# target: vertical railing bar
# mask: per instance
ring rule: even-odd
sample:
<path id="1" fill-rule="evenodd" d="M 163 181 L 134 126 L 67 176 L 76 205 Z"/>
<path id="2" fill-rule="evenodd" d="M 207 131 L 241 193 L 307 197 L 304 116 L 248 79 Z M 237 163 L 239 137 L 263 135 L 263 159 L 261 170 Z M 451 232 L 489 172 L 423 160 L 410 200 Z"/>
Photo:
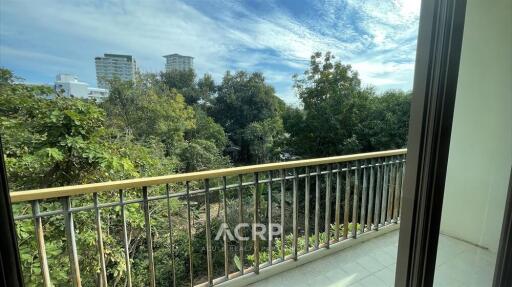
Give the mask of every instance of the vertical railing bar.
<path id="1" fill-rule="evenodd" d="M 328 172 L 326 175 L 326 195 L 325 226 L 325 230 L 326 240 L 325 244 L 326 248 L 330 248 L 330 230 L 331 208 L 331 192 L 332 172 L 332 168 L 331 164 L 328 164 Z"/>
<path id="2" fill-rule="evenodd" d="M 224 254 L 224 266 L 225 280 L 229 279 L 229 260 L 228 262 L 229 256 L 228 243 L 227 236 L 227 232 L 226 228 L 227 224 L 227 198 L 226 200 L 227 195 L 226 194 L 227 190 L 226 185 L 227 187 L 227 180 L 226 176 L 223 176 L 222 181 L 223 179 L 222 194 L 222 198 L 224 210 L 223 211 L 223 221 L 224 225 L 223 232 Z"/>
<path id="3" fill-rule="evenodd" d="M 401 212 L 402 201 L 403 195 L 404 182 L 406 167 L 406 155 L 403 156 L 402 165 L 402 174 L 400 192 L 400 200 L 398 214 L 398 220 L 400 220 Z"/>
<path id="4" fill-rule="evenodd" d="M 152 287 L 156 286 L 156 280 L 154 262 L 153 244 L 152 240 L 151 227 L 149 207 L 147 186 L 142 186 L 143 200 L 143 205 L 145 225 L 146 238 L 148 253 L 148 264 L 150 280 L 150 286 Z"/>
<path id="5" fill-rule="evenodd" d="M 185 186 L 186 184 L 186 190 L 187 212 L 187 228 L 188 242 L 189 264 L 189 277 L 190 285 L 191 287 L 194 285 L 193 278 L 193 262 L 192 241 L 192 233 L 191 216 L 190 195 L 190 185 L 189 181 L 186 181 Z"/>
<path id="6" fill-rule="evenodd" d="M 207 255 L 207 270 L 208 282 L 208 286 L 212 286 L 213 284 L 213 273 L 212 250 L 211 236 L 210 207 L 210 198 L 209 183 L 209 179 L 204 179 L 205 199 L 206 222 L 206 233 Z"/>
<path id="7" fill-rule="evenodd" d="M 310 175 L 309 166 L 307 166 L 305 172 L 306 176 L 305 177 L 305 229 L 305 233 L 304 237 L 305 241 L 305 253 L 309 253 L 309 230 L 310 226 L 309 222 L 310 212 Z"/>
<path id="8" fill-rule="evenodd" d="M 395 190 L 394 195 L 395 193 L 394 199 L 393 218 L 393 222 L 396 223 L 398 222 L 398 211 L 400 198 L 401 178 L 401 168 L 402 164 L 400 160 L 401 158 L 402 157 L 398 157 L 399 162 L 397 164 L 396 171 Z"/>
<path id="9" fill-rule="evenodd" d="M 283 260 L 284 262 L 285 256 L 285 188 L 286 190 L 285 183 L 285 170 L 280 170 L 281 186 L 281 226 L 282 230 L 281 235 L 281 260 Z"/>
<path id="10" fill-rule="evenodd" d="M 240 224 L 244 223 L 243 214 L 243 198 L 242 189 L 243 179 L 243 175 L 240 174 L 238 177 L 239 181 L 238 187 L 239 207 L 239 215 L 238 213 L 239 224 Z M 244 272 L 244 249 L 243 240 L 239 239 L 239 253 L 240 259 L 239 257 L 241 268 L 240 267 L 240 272 L 243 276 Z M 240 236 L 242 237 L 244 236 L 242 228 L 239 232 Z"/>
<path id="11" fill-rule="evenodd" d="M 360 162 L 356 160 L 356 168 L 354 172 L 354 196 L 353 205 L 352 222 L 353 226 L 352 227 L 352 236 L 353 238 L 357 238 L 357 233 L 358 215 L 358 211 L 359 191 L 359 182 Z"/>
<path id="12" fill-rule="evenodd" d="M 373 203 L 375 195 L 374 194 L 374 189 L 375 185 L 374 183 L 375 179 L 374 174 L 374 164 L 375 162 L 373 158 L 371 161 L 370 173 L 369 194 L 368 206 L 367 219 L 367 228 L 369 231 L 372 230 L 372 218 L 374 207 Z"/>
<path id="13" fill-rule="evenodd" d="M 340 207 L 341 201 L 341 168 L 340 164 L 337 164 L 336 181 L 336 189 L 335 210 L 335 241 L 338 242 L 340 237 L 340 213 L 341 205 Z"/>
<path id="14" fill-rule="evenodd" d="M 175 259 L 174 247 L 173 236 L 173 232 L 172 217 L 170 205 L 170 188 L 168 182 L 166 185 L 167 205 L 167 214 L 168 218 L 170 249 L 171 247 L 171 260 L 172 278 L 173 286 L 175 287 L 176 285 L 176 280 Z"/>
<path id="15" fill-rule="evenodd" d="M 344 208 L 344 214 L 343 235 L 343 239 L 347 239 L 348 237 L 349 224 L 350 204 L 351 183 L 349 182 L 351 181 L 350 176 L 350 163 L 347 163 L 346 175 L 345 182 L 345 187 Z"/>
<path id="16" fill-rule="evenodd" d="M 256 234 L 259 223 L 259 212 L 260 194 L 259 173 L 255 171 L 254 176 L 254 182 L 255 186 L 254 197 L 254 205 L 253 216 L 254 224 L 252 230 L 253 239 L 254 243 L 254 273 L 259 275 L 259 267 L 260 263 L 259 260 L 260 242 L 260 238 Z"/>
<path id="17" fill-rule="evenodd" d="M 402 200 L 404 192 L 404 184 L 405 172 L 405 168 L 407 155 L 403 155 L 404 158 L 402 162 L 402 183 L 400 186 L 400 202 L 398 208 L 398 220 L 400 220 L 400 216 L 402 209 Z"/>
<path id="18" fill-rule="evenodd" d="M 379 165 L 377 167 L 376 188 L 375 204 L 374 221 L 374 228 L 377 232 L 379 228 L 380 212 L 381 205 L 382 185 L 382 171 L 383 173 L 382 161 L 380 158 L 378 161 Z"/>
<path id="19" fill-rule="evenodd" d="M 38 251 L 41 270 L 41 273 L 43 277 L 43 285 L 46 287 L 52 286 L 51 280 L 50 278 L 47 258 L 46 253 L 44 237 L 44 232 L 43 228 L 42 219 L 39 215 L 40 211 L 39 200 L 35 200 L 31 202 L 32 206 L 32 212 L 34 220 L 35 235 L 37 242 L 37 247 Z"/>
<path id="20" fill-rule="evenodd" d="M 293 171 L 294 178 L 293 179 L 293 233 L 293 259 L 296 260 L 298 259 L 298 179 L 297 168 L 294 168 Z"/>
<path id="21" fill-rule="evenodd" d="M 319 233 L 320 207 L 320 176 L 319 178 L 320 171 L 320 167 L 316 165 L 315 184 L 315 250 L 319 248 L 319 239 L 320 237 Z"/>
<path id="22" fill-rule="evenodd" d="M 388 190 L 388 201 L 387 212 L 386 221 L 391 224 L 392 214 L 394 201 L 395 179 L 396 181 L 396 167 L 395 158 L 391 157 L 390 169 L 391 167 L 389 183 L 390 182 Z"/>
<path id="23" fill-rule="evenodd" d="M 363 169 L 363 180 L 362 193 L 361 212 L 361 218 L 360 222 L 361 228 L 361 233 L 364 233 L 365 229 L 366 217 L 367 202 L 368 192 L 368 179 L 367 170 L 368 168 L 366 167 L 368 162 L 365 159 L 364 163 L 365 167 Z"/>
<path id="24" fill-rule="evenodd" d="M 104 253 L 104 248 L 102 231 L 101 224 L 101 215 L 100 210 L 98 206 L 99 205 L 98 200 L 98 193 L 93 193 L 93 197 L 95 212 L 95 219 L 97 235 L 98 253 L 100 264 L 100 278 L 101 278 L 100 282 L 101 286 L 108 286 L 107 279 L 106 267 Z"/>
<path id="25" fill-rule="evenodd" d="M 386 163 L 386 159 L 384 159 L 385 164 L 384 165 L 384 173 L 383 175 L 384 177 L 382 189 L 383 190 L 382 197 L 381 208 L 380 221 L 382 225 L 385 225 L 387 206 L 387 202 L 388 196 L 387 196 L 389 181 L 388 183 L 389 174 L 388 176 L 389 170 L 389 164 Z"/>
<path id="26" fill-rule="evenodd" d="M 272 226 L 272 182 L 273 184 L 272 175 L 272 171 L 268 171 L 268 188 L 267 192 L 268 192 L 267 196 L 268 218 L 268 226 L 267 230 L 268 236 L 268 253 L 269 265 L 272 265 L 273 261 L 273 247 Z"/>
<path id="27" fill-rule="evenodd" d="M 128 236 L 126 219 L 125 200 L 124 195 L 124 191 L 120 188 L 119 192 L 121 208 L 121 216 L 123 224 L 122 228 L 123 230 L 123 244 L 124 254 L 126 269 L 126 284 L 128 287 L 132 287 L 131 276 L 131 266 L 129 254 L 129 249 Z"/>
<path id="28" fill-rule="evenodd" d="M 79 263 L 77 253 L 75 234 L 73 218 L 72 212 L 70 210 L 71 205 L 71 201 L 69 196 L 62 198 L 62 204 L 64 213 L 65 227 L 66 238 L 70 265 L 71 271 L 71 281 L 73 282 L 73 286 L 81 287 L 81 280 L 80 276 Z"/>

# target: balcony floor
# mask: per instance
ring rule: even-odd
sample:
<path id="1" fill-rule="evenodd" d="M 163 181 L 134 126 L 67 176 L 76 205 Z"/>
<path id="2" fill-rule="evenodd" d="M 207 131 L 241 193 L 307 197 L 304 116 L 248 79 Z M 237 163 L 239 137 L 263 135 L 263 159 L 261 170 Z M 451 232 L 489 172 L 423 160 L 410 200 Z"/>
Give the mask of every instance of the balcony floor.
<path id="1" fill-rule="evenodd" d="M 292 286 L 296 287 L 307 286 L 370 286 L 374 287 L 383 286 L 394 286 L 394 279 L 395 273 L 399 230 L 396 230 L 340 251 L 336 253 L 260 281 L 251 285 L 256 287 L 277 286 Z M 441 235 L 439 245 L 440 252 L 438 256 L 436 274 L 434 286 L 491 286 L 494 270 L 495 254 L 475 246 L 447 236 Z"/>

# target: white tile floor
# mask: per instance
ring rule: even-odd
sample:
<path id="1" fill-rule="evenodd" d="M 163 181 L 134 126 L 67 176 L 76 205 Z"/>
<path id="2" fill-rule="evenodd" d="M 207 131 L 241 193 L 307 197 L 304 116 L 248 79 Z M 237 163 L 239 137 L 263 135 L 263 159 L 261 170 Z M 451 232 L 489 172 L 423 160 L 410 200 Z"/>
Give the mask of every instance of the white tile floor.
<path id="1" fill-rule="evenodd" d="M 263 280 L 251 285 L 256 287 L 277 286 L 292 286 L 296 287 L 309 286 L 352 286 L 356 287 L 367 286 L 375 287 L 384 286 L 393 286 L 395 273 L 398 241 L 398 230 L 397 230 L 343 250 L 337 253 L 306 264 Z M 442 235 L 440 239 L 436 273 L 434 286 L 491 286 L 494 267 L 495 255 L 490 252 L 458 240 Z"/>

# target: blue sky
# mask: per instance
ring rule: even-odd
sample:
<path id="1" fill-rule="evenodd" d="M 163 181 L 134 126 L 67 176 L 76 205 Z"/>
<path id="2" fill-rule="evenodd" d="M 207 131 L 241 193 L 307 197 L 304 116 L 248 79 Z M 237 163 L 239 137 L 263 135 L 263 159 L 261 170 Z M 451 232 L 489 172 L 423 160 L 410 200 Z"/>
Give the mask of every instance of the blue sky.
<path id="1" fill-rule="evenodd" d="M 210 72 L 217 81 L 221 79 L 226 70 L 262 71 L 268 82 L 276 88 L 277 95 L 290 103 L 297 103 L 293 90 L 292 74 L 301 73 L 307 68 L 310 55 L 316 51 L 330 51 L 342 62 L 353 66 L 359 73 L 364 85 L 374 86 L 379 92 L 393 88 L 411 90 L 412 84 L 419 13 L 419 0 L 344 0 L 306 1 L 302 0 L 266 1 L 255 0 L 223 1 L 176 1 L 154 0 L 138 1 L 102 0 L 95 1 L 51 0 L 0 0 L 0 66 L 9 68 L 28 82 L 37 83 L 52 83 L 57 73 L 71 73 L 92 85 L 96 85 L 94 57 L 107 53 L 133 54 L 142 71 L 153 72 L 162 70 L 164 66 L 162 55 L 177 53 L 194 56 L 196 72 L 200 75 Z"/>

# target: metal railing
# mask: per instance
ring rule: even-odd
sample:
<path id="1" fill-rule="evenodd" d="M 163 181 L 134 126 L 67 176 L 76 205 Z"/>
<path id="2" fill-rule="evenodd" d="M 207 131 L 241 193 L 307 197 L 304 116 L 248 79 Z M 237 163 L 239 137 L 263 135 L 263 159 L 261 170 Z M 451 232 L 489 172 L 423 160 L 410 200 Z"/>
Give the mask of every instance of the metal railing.
<path id="1" fill-rule="evenodd" d="M 127 207 L 138 206 L 143 215 L 144 245 L 147 252 L 147 286 L 157 286 L 157 273 L 155 269 L 154 240 L 157 232 L 161 233 L 162 225 L 156 231 L 151 221 L 166 216 L 171 258 L 164 258 L 171 266 L 167 275 L 172 286 L 193 285 L 213 285 L 252 273 L 258 274 L 260 270 L 290 260 L 300 260 L 301 256 L 324 248 L 349 238 L 356 238 L 363 233 L 378 231 L 382 226 L 399 223 L 403 176 L 405 169 L 406 149 L 395 150 L 230 168 L 182 174 L 15 192 L 11 192 L 11 200 L 14 204 L 27 206 L 14 216 L 16 222 L 28 220 L 33 222 L 38 261 L 43 285 L 52 287 L 51 270 L 48 264 L 45 240 L 45 225 L 62 222 L 66 245 L 65 251 L 69 259 L 69 281 L 75 286 L 81 286 L 80 250 L 77 246 L 77 235 L 74 217 L 91 211 L 96 235 L 96 252 L 99 260 L 96 284 L 107 287 L 113 276 L 105 256 L 103 211 L 114 208 L 119 212 L 120 224 L 119 229 L 122 245 L 124 264 L 123 272 L 124 286 L 132 286 L 133 275 L 131 269 L 133 262 L 129 242 Z M 251 237 L 248 241 L 229 238 L 227 229 L 222 229 L 222 243 L 214 242 L 216 232 L 212 224 L 217 222 L 228 224 L 251 223 L 254 227 L 244 235 Z M 205 252 L 197 254 L 192 245 L 197 242 L 198 223 L 204 224 L 205 235 L 204 240 Z M 185 254 L 188 262 L 183 268 L 188 274 L 184 277 L 177 274 L 178 267 L 175 261 L 178 251 Z M 186 230 L 187 246 L 177 246 L 175 235 L 181 229 Z M 222 268 L 213 263 L 214 244 L 222 246 L 222 253 L 215 253 L 215 258 L 223 258 Z M 264 239 L 256 235 L 258 225 L 269 226 Z M 196 260 L 205 260 L 207 270 L 193 270 Z M 282 231 L 277 235 L 270 232 L 273 224 L 279 224 Z M 178 211 L 173 214 L 171 200 L 178 202 Z M 178 222 L 176 217 L 184 218 L 184 222 Z M 212 217 L 212 210 L 219 215 Z M 240 262 L 233 262 L 236 256 Z"/>

